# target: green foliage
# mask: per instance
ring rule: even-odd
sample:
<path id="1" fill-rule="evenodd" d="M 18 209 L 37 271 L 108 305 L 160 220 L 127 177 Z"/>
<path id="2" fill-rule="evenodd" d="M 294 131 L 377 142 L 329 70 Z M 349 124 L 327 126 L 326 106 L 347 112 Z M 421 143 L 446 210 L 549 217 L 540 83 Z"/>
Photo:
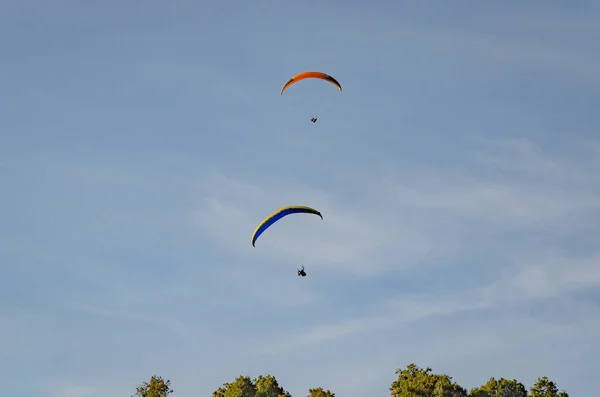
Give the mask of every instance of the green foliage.
<path id="1" fill-rule="evenodd" d="M 529 394 L 523 384 L 514 379 L 497 378 L 491 377 L 484 385 L 472 389 L 468 394 L 466 389 L 454 382 L 449 375 L 433 373 L 431 368 L 422 369 L 415 364 L 410 364 L 404 369 L 396 369 L 397 379 L 390 385 L 391 397 L 570 397 L 565 391 L 559 391 L 555 383 L 544 376 L 537 379 L 536 383 L 531 387 Z M 230 383 L 225 383 L 212 393 L 212 397 L 291 397 L 290 393 L 281 387 L 274 376 L 268 374 L 259 376 L 253 379 L 247 376 L 240 376 Z M 166 397 L 173 392 L 170 380 L 165 380 L 161 377 L 154 375 L 150 380 L 137 387 L 135 397 Z M 334 393 L 321 387 L 310 388 L 308 397 L 335 397 Z"/>
<path id="2" fill-rule="evenodd" d="M 508 380 L 503 378 L 496 380 L 493 376 L 487 383 L 478 388 L 472 389 L 469 394 L 470 397 L 528 397 L 527 390 L 523 384 L 515 380 Z"/>
<path id="3" fill-rule="evenodd" d="M 220 388 L 213 392 L 213 397 L 291 397 L 289 393 L 280 387 L 275 377 L 271 375 L 261 375 L 253 380 L 247 376 L 240 376 L 232 383 L 225 383 Z"/>
<path id="4" fill-rule="evenodd" d="M 141 385 L 137 387 L 135 395 L 138 397 L 166 397 L 174 391 L 171 388 L 171 380 L 165 380 L 159 376 L 153 375 L 149 382 L 145 382 Z"/>
<path id="5" fill-rule="evenodd" d="M 279 385 L 275 377 L 271 375 L 264 376 L 260 375 L 254 381 L 256 389 L 256 397 L 291 397 L 290 394 L 281 387 Z"/>
<path id="6" fill-rule="evenodd" d="M 537 379 L 536 383 L 530 389 L 530 397 L 570 397 L 565 391 L 559 391 L 558 388 L 554 382 L 549 380 L 546 376 L 544 376 Z"/>
<path id="7" fill-rule="evenodd" d="M 392 397 L 467 397 L 467 390 L 454 382 L 450 376 L 443 374 L 433 374 L 431 368 L 423 369 L 414 364 L 409 364 L 406 369 L 399 369 L 395 372 L 398 376 L 397 380 L 393 382 L 390 389 Z"/>
<path id="8" fill-rule="evenodd" d="M 319 388 L 315 388 L 309 389 L 309 393 L 308 397 L 335 397 L 335 394 L 329 390 L 325 390 L 321 387 L 317 387 Z"/>
<path id="9" fill-rule="evenodd" d="M 230 383 L 226 383 L 213 393 L 213 397 L 256 397 L 256 387 L 250 377 L 246 376 L 239 376 L 234 382 Z"/>

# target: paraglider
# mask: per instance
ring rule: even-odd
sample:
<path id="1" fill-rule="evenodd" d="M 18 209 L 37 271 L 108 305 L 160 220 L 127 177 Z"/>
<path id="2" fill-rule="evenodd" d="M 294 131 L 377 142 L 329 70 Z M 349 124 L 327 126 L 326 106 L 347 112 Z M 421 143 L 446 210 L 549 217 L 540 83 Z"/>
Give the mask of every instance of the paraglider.
<path id="1" fill-rule="evenodd" d="M 304 266 L 302 266 L 302 269 L 297 271 L 298 272 L 298 276 L 305 277 L 306 275 L 306 273 L 304 269 Z"/>
<path id="2" fill-rule="evenodd" d="M 321 213 L 315 209 L 310 207 L 304 206 L 289 206 L 281 208 L 265 218 L 256 228 L 251 237 L 251 242 L 252 246 L 255 246 L 255 243 L 260 235 L 266 231 L 269 227 L 282 218 L 292 214 L 302 213 L 313 214 L 319 216 L 322 220 L 323 218 Z"/>
<path id="3" fill-rule="evenodd" d="M 327 74 L 321 72 L 312 71 L 308 72 L 303 72 L 295 75 L 290 78 L 283 86 L 281 90 L 281 95 L 292 85 L 302 80 L 312 78 L 327 81 L 337 87 L 339 91 L 343 91 L 342 90 L 341 84 L 333 77 Z M 314 117 L 310 119 L 312 123 L 316 123 L 317 119 L 318 118 Z"/>
<path id="4" fill-rule="evenodd" d="M 316 72 L 303 72 L 295 75 L 288 80 L 282 87 L 281 94 L 283 94 L 286 89 L 290 86 L 302 80 L 309 78 L 314 78 L 319 79 L 330 82 L 337 87 L 339 91 L 342 91 L 342 88 L 339 82 L 333 77 L 324 73 L 320 72 Z"/>

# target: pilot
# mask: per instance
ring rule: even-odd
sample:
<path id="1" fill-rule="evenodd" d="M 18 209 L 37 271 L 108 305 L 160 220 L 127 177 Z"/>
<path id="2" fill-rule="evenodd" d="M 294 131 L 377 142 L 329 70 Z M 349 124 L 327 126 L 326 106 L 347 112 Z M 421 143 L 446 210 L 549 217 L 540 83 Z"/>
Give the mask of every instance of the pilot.
<path id="1" fill-rule="evenodd" d="M 298 272 L 298 276 L 300 276 L 305 277 L 306 275 L 306 273 L 304 269 L 304 266 L 302 266 L 302 269 L 297 271 Z"/>

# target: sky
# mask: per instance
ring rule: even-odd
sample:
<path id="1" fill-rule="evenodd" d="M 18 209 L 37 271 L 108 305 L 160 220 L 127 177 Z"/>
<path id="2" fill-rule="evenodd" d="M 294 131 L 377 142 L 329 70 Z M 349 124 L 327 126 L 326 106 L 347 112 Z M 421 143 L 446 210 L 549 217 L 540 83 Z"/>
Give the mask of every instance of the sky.
<path id="1" fill-rule="evenodd" d="M 93 2 L 4 0 L 0 6 L 0 382 L 6 396 L 91 397 L 134 394 L 135 387 L 156 374 L 172 381 L 175 396 L 205 396 L 240 375 L 273 374 L 293 396 L 306 395 L 311 387 L 331 389 L 338 397 L 387 396 L 397 369 L 412 363 L 448 374 L 468 389 L 495 377 L 516 378 L 528 387 L 545 374 L 573 396 L 593 396 L 600 367 L 600 127 L 600 4 L 589 1 L 420 2 L 308 1 L 267 0 L 222 2 L 134 0 Z M 265 216 L 285 205 L 308 205 L 322 212 L 324 220 L 311 215 L 292 215 L 278 222 L 251 245 L 251 232 Z M 312 69 L 333 75 L 343 86 L 342 93 L 326 82 L 307 79 L 280 95 L 281 86 L 295 74 Z M 308 277 L 298 278 L 295 270 L 304 264 Z"/>

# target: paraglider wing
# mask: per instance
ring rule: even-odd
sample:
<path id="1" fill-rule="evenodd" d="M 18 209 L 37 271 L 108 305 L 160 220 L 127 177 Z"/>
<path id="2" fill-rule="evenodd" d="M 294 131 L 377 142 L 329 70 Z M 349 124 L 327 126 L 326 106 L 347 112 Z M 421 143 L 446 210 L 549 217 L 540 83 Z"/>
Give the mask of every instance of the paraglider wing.
<path id="1" fill-rule="evenodd" d="M 267 229 L 276 222 L 287 215 L 299 213 L 304 213 L 313 214 L 319 216 L 322 220 L 323 218 L 321 213 L 315 209 L 305 206 L 288 206 L 280 209 L 276 211 L 272 214 L 265 218 L 257 227 L 252 235 L 251 240 L 252 245 L 255 246 L 255 243 L 259 236 Z"/>
<path id="2" fill-rule="evenodd" d="M 309 78 L 315 78 L 323 80 L 328 81 L 337 87 L 339 91 L 342 91 L 342 88 L 339 82 L 333 77 L 324 73 L 320 72 L 303 72 L 294 76 L 287 81 L 282 88 L 281 94 L 290 86 L 302 80 Z"/>

